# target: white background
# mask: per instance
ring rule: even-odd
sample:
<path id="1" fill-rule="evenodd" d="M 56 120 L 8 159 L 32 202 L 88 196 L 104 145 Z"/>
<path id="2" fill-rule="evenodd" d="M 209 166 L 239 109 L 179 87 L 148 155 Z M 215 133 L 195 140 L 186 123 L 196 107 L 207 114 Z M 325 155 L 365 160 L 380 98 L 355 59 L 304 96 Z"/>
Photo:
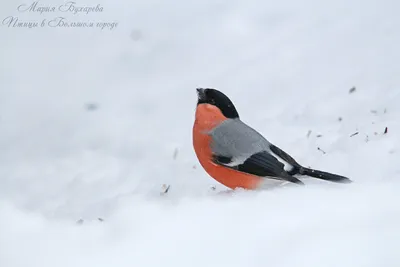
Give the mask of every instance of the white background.
<path id="1" fill-rule="evenodd" d="M 114 30 L 94 28 L 20 28 L 0 26 L 0 267 L 127 266 L 333 266 L 400 266 L 400 194 L 399 185 L 400 75 L 400 22 L 398 1 L 209 1 L 78 1 L 75 6 L 94 6 L 100 3 L 104 11 L 91 14 L 18 12 L 17 7 L 25 2 L 3 0 L 0 4 L 0 19 L 15 15 L 21 21 L 41 21 L 63 16 L 69 21 L 119 22 Z M 305 165 L 351 177 L 352 185 L 341 185 L 306 179 L 307 187 L 280 189 L 257 193 L 240 191 L 232 194 L 221 194 L 226 188 L 212 180 L 200 167 L 193 151 L 191 133 L 196 102 L 196 87 L 214 87 L 226 93 L 235 104 L 243 120 Z M 39 1 L 39 6 L 61 6 L 64 1 Z M 164 183 L 171 186 L 167 195 L 159 196 Z M 98 108 L 88 112 L 86 105 L 94 102 Z M 354 85 L 357 91 L 348 93 Z"/>

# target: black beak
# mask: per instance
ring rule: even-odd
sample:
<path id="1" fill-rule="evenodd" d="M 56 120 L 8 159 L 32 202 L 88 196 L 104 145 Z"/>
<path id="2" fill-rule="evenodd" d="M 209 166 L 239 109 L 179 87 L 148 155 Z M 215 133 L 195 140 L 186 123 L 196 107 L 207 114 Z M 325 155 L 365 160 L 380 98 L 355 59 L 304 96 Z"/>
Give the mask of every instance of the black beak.
<path id="1" fill-rule="evenodd" d="M 196 91 L 197 89 L 198 100 L 205 100 L 205 89 L 201 88 L 197 88 Z"/>

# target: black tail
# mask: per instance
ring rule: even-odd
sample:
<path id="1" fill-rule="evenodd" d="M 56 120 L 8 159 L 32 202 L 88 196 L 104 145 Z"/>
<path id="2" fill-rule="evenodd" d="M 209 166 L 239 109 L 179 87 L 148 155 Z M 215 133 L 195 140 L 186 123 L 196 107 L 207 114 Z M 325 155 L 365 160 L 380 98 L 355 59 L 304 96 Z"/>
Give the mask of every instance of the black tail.
<path id="1" fill-rule="evenodd" d="M 283 159 L 293 166 L 293 169 L 287 173 L 292 176 L 296 174 L 305 175 L 324 180 L 339 183 L 350 183 L 352 182 L 349 178 L 342 176 L 330 173 L 303 167 L 298 163 L 289 155 L 287 153 L 276 146 L 271 144 L 270 148 L 272 152 L 276 154 Z"/>
<path id="2" fill-rule="evenodd" d="M 324 180 L 339 183 L 350 183 L 352 182 L 349 178 L 335 174 L 330 173 L 322 171 L 312 169 L 301 167 L 298 171 L 299 174 L 301 175 L 305 175 Z"/>

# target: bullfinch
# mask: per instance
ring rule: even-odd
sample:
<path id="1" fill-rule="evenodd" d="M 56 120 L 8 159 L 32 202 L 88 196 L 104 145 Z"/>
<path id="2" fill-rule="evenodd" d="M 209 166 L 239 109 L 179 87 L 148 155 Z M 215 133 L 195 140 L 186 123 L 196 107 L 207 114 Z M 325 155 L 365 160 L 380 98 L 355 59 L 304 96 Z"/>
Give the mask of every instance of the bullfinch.
<path id="1" fill-rule="evenodd" d="M 304 183 L 294 176 L 307 176 L 338 183 L 348 183 L 352 182 L 349 178 L 335 174 L 303 167 L 287 153 L 270 142 L 259 133 L 242 121 L 232 101 L 224 94 L 216 89 L 208 88 L 197 88 L 197 104 L 192 134 L 195 153 L 201 165 L 208 174 L 220 183 L 232 189 L 241 188 L 252 190 L 261 188 L 267 180 L 285 183 L 289 182 L 304 186 Z"/>

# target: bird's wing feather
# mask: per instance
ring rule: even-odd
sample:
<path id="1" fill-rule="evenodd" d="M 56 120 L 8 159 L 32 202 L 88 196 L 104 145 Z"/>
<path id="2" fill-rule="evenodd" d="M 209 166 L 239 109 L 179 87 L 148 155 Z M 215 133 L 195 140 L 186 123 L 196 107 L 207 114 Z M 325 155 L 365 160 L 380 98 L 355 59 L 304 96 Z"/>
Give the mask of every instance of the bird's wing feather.
<path id="1" fill-rule="evenodd" d="M 284 170 L 284 165 L 280 162 L 273 156 L 265 151 L 264 151 L 254 154 L 248 158 L 242 163 L 235 163 L 232 158 L 227 157 L 218 155 L 214 155 L 213 158 L 214 163 L 230 167 L 239 171 L 259 176 L 279 176 Z"/>
<path id="2" fill-rule="evenodd" d="M 290 181 L 297 183 L 302 183 L 301 181 L 287 173 L 284 168 L 285 165 L 272 155 L 270 148 L 271 144 L 259 133 L 239 120 L 229 120 L 231 119 L 225 121 L 215 128 L 209 133 L 212 138 L 211 147 L 214 162 L 221 165 L 246 173 L 258 176 Z"/>
<path id="3" fill-rule="evenodd" d="M 284 171 L 284 165 L 280 162 L 273 156 L 266 151 L 262 151 L 251 156 L 242 164 L 236 166 L 237 170 L 259 176 L 281 176 Z"/>
<path id="4" fill-rule="evenodd" d="M 284 169 L 284 165 L 280 162 L 272 155 L 268 151 L 264 151 L 254 154 L 247 159 L 241 164 L 236 165 L 232 166 L 232 160 L 227 157 L 214 155 L 213 159 L 216 164 L 223 165 L 230 168 L 246 173 L 262 177 L 266 177 L 274 179 L 284 180 L 289 181 L 294 183 L 303 184 L 300 180 L 288 174 Z"/>

